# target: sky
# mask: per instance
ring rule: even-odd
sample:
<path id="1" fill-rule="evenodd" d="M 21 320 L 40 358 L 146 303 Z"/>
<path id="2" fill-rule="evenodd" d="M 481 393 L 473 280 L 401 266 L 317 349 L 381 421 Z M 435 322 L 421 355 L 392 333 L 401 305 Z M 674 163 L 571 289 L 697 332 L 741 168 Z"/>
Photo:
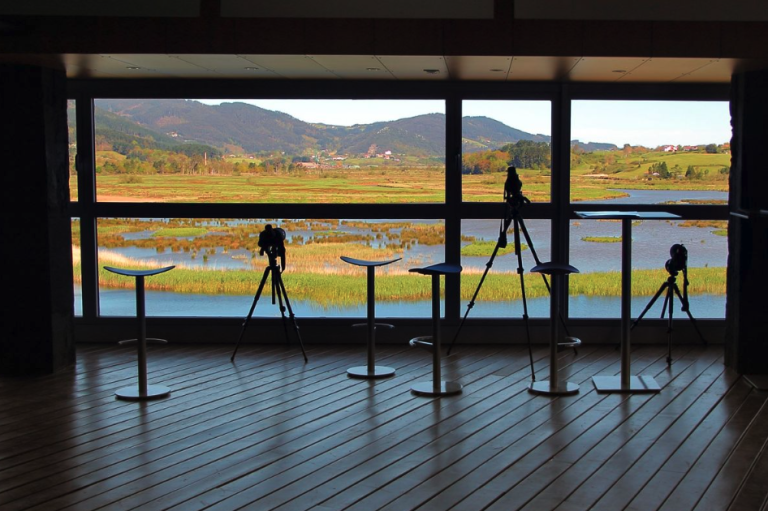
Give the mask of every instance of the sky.
<path id="1" fill-rule="evenodd" d="M 691 145 L 729 142 L 731 137 L 729 107 L 727 102 L 637 101 L 572 101 L 572 138 L 585 142 L 613 143 L 620 147 L 626 143 L 651 147 L 669 144 L 678 145 Z M 445 112 L 445 103 L 440 100 L 238 100 L 270 110 L 283 112 L 306 122 L 346 126 L 393 120 L 425 114 Z M 465 100 L 462 106 L 463 116 L 486 116 L 497 120 L 511 127 L 535 134 L 551 135 L 550 103 L 546 101 L 491 101 Z M 207 104 L 217 104 L 232 100 L 197 100 Z"/>

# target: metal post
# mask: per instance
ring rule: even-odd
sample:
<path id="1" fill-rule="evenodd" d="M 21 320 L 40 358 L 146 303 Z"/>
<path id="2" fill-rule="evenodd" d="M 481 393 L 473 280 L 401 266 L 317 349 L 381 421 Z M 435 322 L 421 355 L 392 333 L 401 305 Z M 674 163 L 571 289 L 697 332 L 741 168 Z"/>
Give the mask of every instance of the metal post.
<path id="1" fill-rule="evenodd" d="M 432 276 L 432 308 L 433 330 L 432 343 L 433 341 L 433 391 L 438 395 L 441 391 L 441 354 L 440 331 L 440 275 L 436 274 Z"/>
<path id="2" fill-rule="evenodd" d="M 620 355 L 621 359 L 621 384 L 622 388 L 630 388 L 630 331 L 631 309 L 631 276 L 632 272 L 631 259 L 631 247 L 632 243 L 631 234 L 631 218 L 622 218 L 622 285 L 621 308 L 621 343 L 620 347 L 621 351 Z"/>
<path id="3" fill-rule="evenodd" d="M 367 339 L 367 369 L 369 374 L 375 374 L 376 370 L 375 365 L 375 332 L 376 328 L 375 323 L 375 267 L 370 265 L 367 269 L 367 328 L 368 332 Z"/>
<path id="4" fill-rule="evenodd" d="M 137 344 L 138 356 L 138 376 L 139 394 L 142 398 L 147 396 L 147 371 L 146 342 L 146 324 L 145 301 L 145 294 L 144 277 L 140 275 L 136 277 L 136 310 L 138 326 Z"/>

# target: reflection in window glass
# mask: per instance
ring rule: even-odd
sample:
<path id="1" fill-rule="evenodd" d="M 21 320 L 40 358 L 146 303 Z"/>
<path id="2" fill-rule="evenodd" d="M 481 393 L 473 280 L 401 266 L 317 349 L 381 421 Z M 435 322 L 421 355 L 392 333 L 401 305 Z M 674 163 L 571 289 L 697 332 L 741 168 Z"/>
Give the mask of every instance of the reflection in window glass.
<path id="1" fill-rule="evenodd" d="M 725 290 L 727 247 L 727 227 L 725 221 L 675 221 L 648 220 L 632 222 L 632 317 L 637 318 L 671 274 L 667 269 L 671 246 L 681 244 L 686 248 L 689 286 L 688 291 L 691 314 L 696 318 L 723 318 L 725 313 Z M 615 318 L 620 317 L 621 281 L 621 220 L 575 220 L 570 223 L 570 252 L 571 264 L 580 270 L 580 274 L 570 276 L 570 317 Z M 665 298 L 661 295 L 646 314 L 644 318 L 660 318 Z M 680 310 L 681 303 L 675 296 L 674 318 L 685 318 L 686 314 Z M 684 290 L 683 275 L 680 271 L 675 280 L 682 294 Z"/>
<path id="2" fill-rule="evenodd" d="M 67 107 L 68 141 L 68 158 L 70 201 L 78 201 L 77 175 L 76 162 L 77 150 L 76 127 L 76 104 L 75 100 L 67 100 Z"/>
<path id="3" fill-rule="evenodd" d="M 444 222 L 433 220 L 380 220 L 374 221 L 323 219 L 135 219 L 103 218 L 98 221 L 100 301 L 102 315 L 129 316 L 135 314 L 135 299 L 132 280 L 103 270 L 104 265 L 135 268 L 154 268 L 174 264 L 177 269 L 146 279 L 148 316 L 246 316 L 268 263 L 267 257 L 260 254 L 258 239 L 268 223 L 285 231 L 285 271 L 283 279 L 295 316 L 345 316 L 364 317 L 366 313 L 366 269 L 340 261 L 340 256 L 369 260 L 404 259 L 376 270 L 377 317 L 429 317 L 431 313 L 431 279 L 407 272 L 409 268 L 434 264 L 444 260 Z M 268 284 L 257 305 L 255 316 L 280 317 L 279 307 L 272 304 Z"/>
<path id="4" fill-rule="evenodd" d="M 728 102 L 640 101 L 572 101 L 571 201 L 605 204 L 726 204 L 730 163 L 730 118 Z"/>
<path id="5" fill-rule="evenodd" d="M 445 105 L 443 101 L 379 100 L 202 101 L 178 99 L 102 99 L 95 101 L 97 199 L 107 202 L 300 203 L 435 203 L 445 201 Z"/>
<path id="6" fill-rule="evenodd" d="M 491 202 L 503 200 L 503 191 L 507 167 L 511 165 L 517 167 L 523 186 L 523 194 L 533 202 L 548 202 L 550 198 L 551 154 L 551 103 L 547 101 L 474 101 L 462 102 L 462 198 L 468 202 Z"/>
<path id="7" fill-rule="evenodd" d="M 514 250 L 514 230 L 512 224 L 506 232 L 506 248 L 500 248 L 491 262 L 492 253 L 500 241 L 503 224 L 501 220 L 462 220 L 461 264 L 463 269 L 461 277 L 461 316 L 466 313 L 469 302 L 477 291 L 474 305 L 469 312 L 468 318 L 483 317 L 496 317 L 518 319 L 523 317 L 523 307 L 520 279 L 517 273 L 519 262 Z M 551 247 L 550 220 L 524 220 L 523 222 L 533 245 L 532 250 L 521 231 L 520 239 L 528 313 L 530 317 L 549 317 L 550 300 L 543 280 L 539 274 L 529 272 L 537 264 L 533 254 L 534 250 L 540 262 L 550 261 Z M 487 267 L 492 261 L 492 266 L 480 287 L 480 280 Z"/>
<path id="8" fill-rule="evenodd" d="M 80 222 L 80 218 L 71 218 L 71 225 L 72 247 L 73 268 L 74 294 L 74 310 L 76 316 L 83 316 L 82 295 L 82 284 L 81 249 Z"/>

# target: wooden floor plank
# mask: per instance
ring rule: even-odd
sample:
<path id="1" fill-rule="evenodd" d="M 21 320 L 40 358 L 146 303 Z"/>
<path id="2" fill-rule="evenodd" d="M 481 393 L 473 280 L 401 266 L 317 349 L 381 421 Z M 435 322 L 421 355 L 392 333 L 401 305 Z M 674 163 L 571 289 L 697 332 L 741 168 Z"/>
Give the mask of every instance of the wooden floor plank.
<path id="1" fill-rule="evenodd" d="M 704 493 L 694 509 L 700 511 L 713 508 L 726 509 L 733 503 L 735 498 L 744 485 L 745 480 L 752 472 L 756 458 L 768 438 L 768 403 L 764 401 L 762 406 L 744 433 L 713 481 Z M 768 485 L 765 482 L 765 474 L 761 474 L 763 479 L 761 487 L 768 489 Z"/>
<path id="2" fill-rule="evenodd" d="M 307 365 L 294 345 L 244 344 L 234 364 L 229 361 L 233 346 L 171 343 L 149 349 L 149 381 L 173 387 L 170 398 L 142 403 L 115 400 L 114 390 L 136 383 L 136 350 L 105 343 L 79 346 L 74 367 L 39 378 L 0 378 L 0 507 L 5 510 L 172 509 L 176 511 L 202 509 L 358 510 L 597 509 L 651 510 L 730 509 L 768 510 L 768 489 L 764 475 L 768 467 L 768 394 L 752 389 L 722 366 L 722 347 L 678 346 L 672 366 L 666 367 L 666 346 L 639 346 L 633 353 L 633 372 L 653 374 L 663 389 L 659 394 L 597 394 L 590 380 L 595 374 L 618 374 L 619 354 L 612 346 L 584 345 L 576 358 L 571 351 L 561 352 L 561 378 L 582 384 L 578 395 L 554 398 L 527 393 L 530 371 L 526 346 L 483 346 L 466 343 L 444 360 L 444 377 L 464 383 L 464 394 L 438 399 L 413 396 L 411 384 L 431 379 L 430 354 L 401 345 L 385 345 L 378 348 L 377 363 L 398 369 L 394 378 L 372 381 L 347 378 L 346 368 L 365 364 L 365 346 L 309 345 Z M 548 379 L 547 346 L 535 346 L 536 379 Z"/>

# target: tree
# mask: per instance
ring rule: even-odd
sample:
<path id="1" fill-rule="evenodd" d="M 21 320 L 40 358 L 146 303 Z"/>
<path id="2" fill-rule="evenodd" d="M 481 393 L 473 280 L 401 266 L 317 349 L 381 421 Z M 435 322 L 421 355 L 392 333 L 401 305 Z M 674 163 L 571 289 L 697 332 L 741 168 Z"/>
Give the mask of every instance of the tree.
<path id="1" fill-rule="evenodd" d="M 705 152 L 709 154 L 714 154 L 718 153 L 718 149 L 716 144 L 712 143 L 713 144 L 708 144 L 705 148 Z"/>

